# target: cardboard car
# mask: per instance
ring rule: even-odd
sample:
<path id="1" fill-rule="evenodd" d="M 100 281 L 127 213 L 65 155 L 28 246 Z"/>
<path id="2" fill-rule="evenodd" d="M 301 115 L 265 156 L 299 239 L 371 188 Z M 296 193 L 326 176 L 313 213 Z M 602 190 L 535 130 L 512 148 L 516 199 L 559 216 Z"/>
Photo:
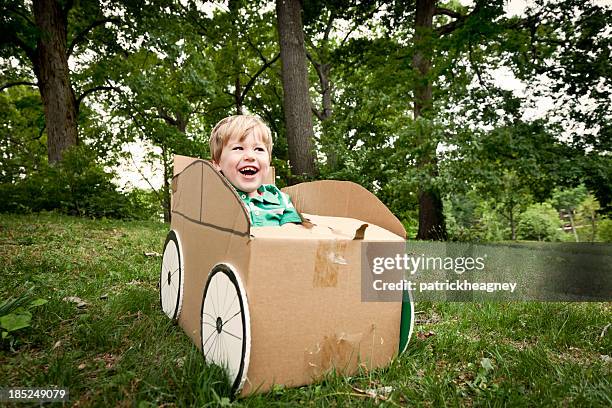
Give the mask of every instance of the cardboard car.
<path id="1" fill-rule="evenodd" d="M 248 215 L 235 189 L 208 161 L 176 155 L 172 185 L 172 215 L 171 228 L 164 246 L 160 279 L 160 300 L 163 311 L 180 325 L 203 354 L 206 361 L 224 367 L 235 391 L 245 395 L 268 390 L 275 384 L 291 387 L 309 384 L 331 369 L 348 374 L 357 371 L 360 365 L 372 368 L 385 366 L 398 353 L 400 341 L 400 320 L 403 305 L 399 302 L 361 302 L 361 248 L 364 241 L 392 241 L 403 245 L 405 234 L 403 226 L 375 196 L 357 184 L 340 181 L 318 181 L 296 185 L 285 189 L 305 221 L 302 225 L 286 224 L 280 227 L 251 227 Z M 404 331 L 412 332 L 413 310 L 411 301 L 404 304 Z"/>

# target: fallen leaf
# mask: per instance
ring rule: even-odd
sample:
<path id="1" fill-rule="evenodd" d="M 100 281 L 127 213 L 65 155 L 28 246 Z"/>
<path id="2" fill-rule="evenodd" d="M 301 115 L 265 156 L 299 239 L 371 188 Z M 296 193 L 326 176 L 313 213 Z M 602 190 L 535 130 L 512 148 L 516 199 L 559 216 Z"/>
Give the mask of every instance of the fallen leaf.
<path id="1" fill-rule="evenodd" d="M 115 366 L 118 359 L 118 357 L 110 353 L 105 353 L 93 359 L 97 362 L 102 362 L 106 369 L 113 369 Z"/>
<path id="2" fill-rule="evenodd" d="M 52 350 L 54 350 L 58 348 L 61 344 L 61 340 L 58 340 L 54 345 L 52 348 Z"/>
<path id="3" fill-rule="evenodd" d="M 99 297 L 99 299 L 104 300 L 106 300 L 107 299 L 109 295 L 107 293 L 102 295 Z"/>
<path id="4" fill-rule="evenodd" d="M 494 368 L 489 358 L 482 358 L 480 362 L 481 365 L 485 370 L 487 372 L 494 369 Z"/>
<path id="5" fill-rule="evenodd" d="M 389 386 L 380 387 L 373 389 L 369 389 L 363 390 L 356 387 L 352 386 L 352 389 L 359 394 L 378 400 L 386 401 L 388 395 L 393 391 L 393 387 Z"/>
<path id="6" fill-rule="evenodd" d="M 608 363 L 612 363 L 612 357 L 611 357 L 608 355 L 600 355 L 600 358 L 603 362 Z"/>
<path id="7" fill-rule="evenodd" d="M 78 308 L 84 308 L 88 306 L 88 303 L 84 301 L 78 297 L 74 296 L 69 296 L 71 297 L 64 297 L 63 300 L 69 302 L 75 303 L 76 304 Z"/>
<path id="8" fill-rule="evenodd" d="M 78 367 L 79 370 L 84 370 L 82 369 L 86 368 L 86 364 L 85 363 L 81 363 Z"/>
<path id="9" fill-rule="evenodd" d="M 424 340 L 436 334 L 432 331 L 424 332 L 421 331 L 417 333 L 417 338 L 421 339 L 419 340 Z"/>
<path id="10" fill-rule="evenodd" d="M 156 252 L 144 252 L 144 255 L 147 257 L 161 257 L 162 255 L 160 253 Z"/>
<path id="11" fill-rule="evenodd" d="M 600 338 L 603 338 L 606 334 L 609 328 L 612 324 L 612 323 L 608 323 L 602 330 L 601 335 L 600 333 Z"/>
<path id="12" fill-rule="evenodd" d="M 180 358 L 176 358 L 175 361 L 176 364 L 179 368 L 184 366 L 185 361 L 185 357 L 178 357 Z"/>

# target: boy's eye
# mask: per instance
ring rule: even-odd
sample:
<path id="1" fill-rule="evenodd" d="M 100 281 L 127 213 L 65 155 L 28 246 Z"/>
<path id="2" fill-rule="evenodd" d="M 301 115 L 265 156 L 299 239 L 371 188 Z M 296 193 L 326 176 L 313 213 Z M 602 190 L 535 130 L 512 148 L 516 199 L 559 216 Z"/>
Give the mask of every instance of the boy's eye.
<path id="1" fill-rule="evenodd" d="M 235 146 L 231 149 L 234 150 L 243 150 L 242 146 Z"/>
<path id="2" fill-rule="evenodd" d="M 265 152 L 265 149 L 262 147 L 256 147 L 255 150 L 259 152 Z"/>

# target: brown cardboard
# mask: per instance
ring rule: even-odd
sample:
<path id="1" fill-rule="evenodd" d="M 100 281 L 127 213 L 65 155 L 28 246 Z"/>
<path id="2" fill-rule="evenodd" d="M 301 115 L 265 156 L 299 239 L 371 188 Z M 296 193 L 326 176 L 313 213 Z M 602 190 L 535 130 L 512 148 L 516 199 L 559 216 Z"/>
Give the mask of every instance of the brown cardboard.
<path id="1" fill-rule="evenodd" d="M 197 346 L 201 347 L 201 310 L 204 290 L 209 272 L 218 262 L 232 265 L 245 286 L 250 317 L 250 358 L 241 395 L 265 391 L 275 384 L 298 386 L 310 383 L 332 368 L 348 374 L 355 372 L 360 363 L 372 368 L 384 366 L 397 354 L 399 339 L 401 303 L 379 302 L 361 302 L 361 247 L 363 240 L 403 242 L 404 230 L 400 223 L 380 201 L 365 189 L 348 182 L 310 183 L 286 189 L 301 210 L 316 210 L 316 214 L 302 214 L 313 224 L 308 228 L 293 223 L 278 227 L 250 227 L 247 214 L 234 189 L 208 162 L 177 155 L 175 162 L 175 176 L 173 180 L 172 229 L 181 237 L 184 269 L 184 287 L 179 324 Z"/>
<path id="2" fill-rule="evenodd" d="M 403 238 L 407 236 L 402 224 L 378 198 L 361 186 L 347 181 L 323 180 L 307 183 L 303 183 L 282 189 L 291 196 L 297 211 L 302 212 L 327 216 L 354 218 L 369 223 L 377 225 Z"/>

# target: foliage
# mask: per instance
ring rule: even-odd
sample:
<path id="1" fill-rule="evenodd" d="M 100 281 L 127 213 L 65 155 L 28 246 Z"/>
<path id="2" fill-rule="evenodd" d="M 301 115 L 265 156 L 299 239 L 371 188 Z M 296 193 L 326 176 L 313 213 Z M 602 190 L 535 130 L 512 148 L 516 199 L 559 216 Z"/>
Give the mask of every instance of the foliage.
<path id="1" fill-rule="evenodd" d="M 612 219 L 607 219 L 607 218 L 600 221 L 597 227 L 597 236 L 599 241 L 603 242 L 612 243 Z"/>
<path id="2" fill-rule="evenodd" d="M 555 188 L 553 192 L 552 199 L 552 203 L 557 210 L 562 211 L 566 211 L 574 213 L 582 202 L 587 196 L 588 192 L 585 186 L 582 184 L 577 187 L 569 189 L 565 189 Z"/>
<path id="3" fill-rule="evenodd" d="M 466 242 L 473 241 L 490 242 L 501 241 L 511 239 L 511 233 L 506 221 L 496 208 L 495 202 L 490 200 L 481 200 L 476 191 L 473 190 L 467 193 L 449 197 L 444 202 L 444 208 L 449 237 L 450 241 L 462 241 Z"/>
<path id="4" fill-rule="evenodd" d="M 152 205 L 141 205 L 147 201 L 143 195 L 137 192 L 122 194 L 112 182 L 114 175 L 104 170 L 102 166 L 97 164 L 95 155 L 85 146 L 78 146 L 67 151 L 63 160 L 55 165 L 44 164 L 30 174 L 13 182 L 7 182 L 0 184 L 0 212 L 22 213 L 57 210 L 62 213 L 97 218 L 103 217 L 120 218 L 151 218 L 156 210 Z"/>
<path id="5" fill-rule="evenodd" d="M 592 242 L 595 240 L 597 233 L 596 229 L 597 225 L 598 212 L 600 209 L 600 205 L 598 201 L 593 194 L 589 193 L 583 200 L 580 204 L 577 210 L 579 218 L 579 220 L 583 220 L 588 226 L 589 232 L 590 234 L 586 240 Z"/>
<path id="6" fill-rule="evenodd" d="M 8 183 L 15 182 L 37 169 L 46 162 L 46 137 L 43 132 L 44 128 L 44 116 L 39 94 L 30 88 L 15 87 L 0 93 L 0 158 L 0 183 Z"/>
<path id="7" fill-rule="evenodd" d="M 12 350 L 17 344 L 14 332 L 31 327 L 32 314 L 31 310 L 47 303 L 47 300 L 39 298 L 34 299 L 32 295 L 33 288 L 31 288 L 16 297 L 10 297 L 6 300 L 0 301 L 0 321 L 1 337 L 2 343 L 8 343 Z"/>
<path id="8" fill-rule="evenodd" d="M 561 225 L 558 213 L 549 203 L 539 203 L 529 206 L 524 212 L 520 214 L 517 230 L 518 239 L 544 241 L 558 241 L 562 239 L 560 228 Z"/>
<path id="9" fill-rule="evenodd" d="M 543 202 L 558 192 L 583 184 L 601 204 L 597 216 L 612 212 L 612 170 L 610 110 L 610 7 L 597 2 L 568 0 L 531 2 L 522 16 L 509 16 L 502 1 L 464 5 L 457 1 L 437 1 L 426 56 L 432 62 L 427 75 L 421 79 L 413 67 L 415 2 L 338 0 L 303 2 L 303 17 L 313 112 L 318 119 L 315 125 L 319 177 L 355 181 L 376 194 L 399 217 L 413 237 L 419 214 L 419 192 L 428 187 L 441 192 L 450 209 L 445 212 L 452 240 L 494 240 L 516 238 L 517 218 L 531 202 Z M 290 180 L 275 10 L 271 1 L 215 3 L 202 8 L 202 1 L 152 0 L 144 8 L 141 1 L 60 2 L 69 7 L 66 24 L 70 51 L 70 85 L 79 103 L 79 140 L 96 152 L 96 163 L 110 165 L 128 141 L 144 141 L 158 148 L 145 159 L 164 167 L 164 184 L 159 192 L 149 194 L 168 208 L 172 154 L 208 157 L 206 139 L 213 125 L 222 117 L 241 111 L 261 115 L 272 128 L 275 145 L 273 162 L 280 187 Z M 31 211 L 52 207 L 75 215 L 148 217 L 136 214 L 143 193 L 116 195 L 103 172 L 87 170 L 81 178 L 100 186 L 87 188 L 86 199 L 75 199 L 63 181 L 58 168 L 47 167 L 44 149 L 47 141 L 41 98 L 36 88 L 3 86 L 35 80 L 34 66 L 24 49 L 34 49 L 39 33 L 32 29 L 31 2 L 8 1 L 0 7 L 6 18 L 0 22 L 0 64 L 3 68 L 0 77 L 0 182 L 2 211 Z M 432 83 L 430 115 L 414 120 L 414 89 L 421 82 Z M 534 119 L 533 110 L 539 96 L 551 97 L 554 106 L 549 113 Z M 511 89 L 504 77 L 522 80 L 519 89 Z M 423 163 L 423 156 L 436 152 L 429 163 Z M 52 181 L 58 187 L 39 187 Z"/>

